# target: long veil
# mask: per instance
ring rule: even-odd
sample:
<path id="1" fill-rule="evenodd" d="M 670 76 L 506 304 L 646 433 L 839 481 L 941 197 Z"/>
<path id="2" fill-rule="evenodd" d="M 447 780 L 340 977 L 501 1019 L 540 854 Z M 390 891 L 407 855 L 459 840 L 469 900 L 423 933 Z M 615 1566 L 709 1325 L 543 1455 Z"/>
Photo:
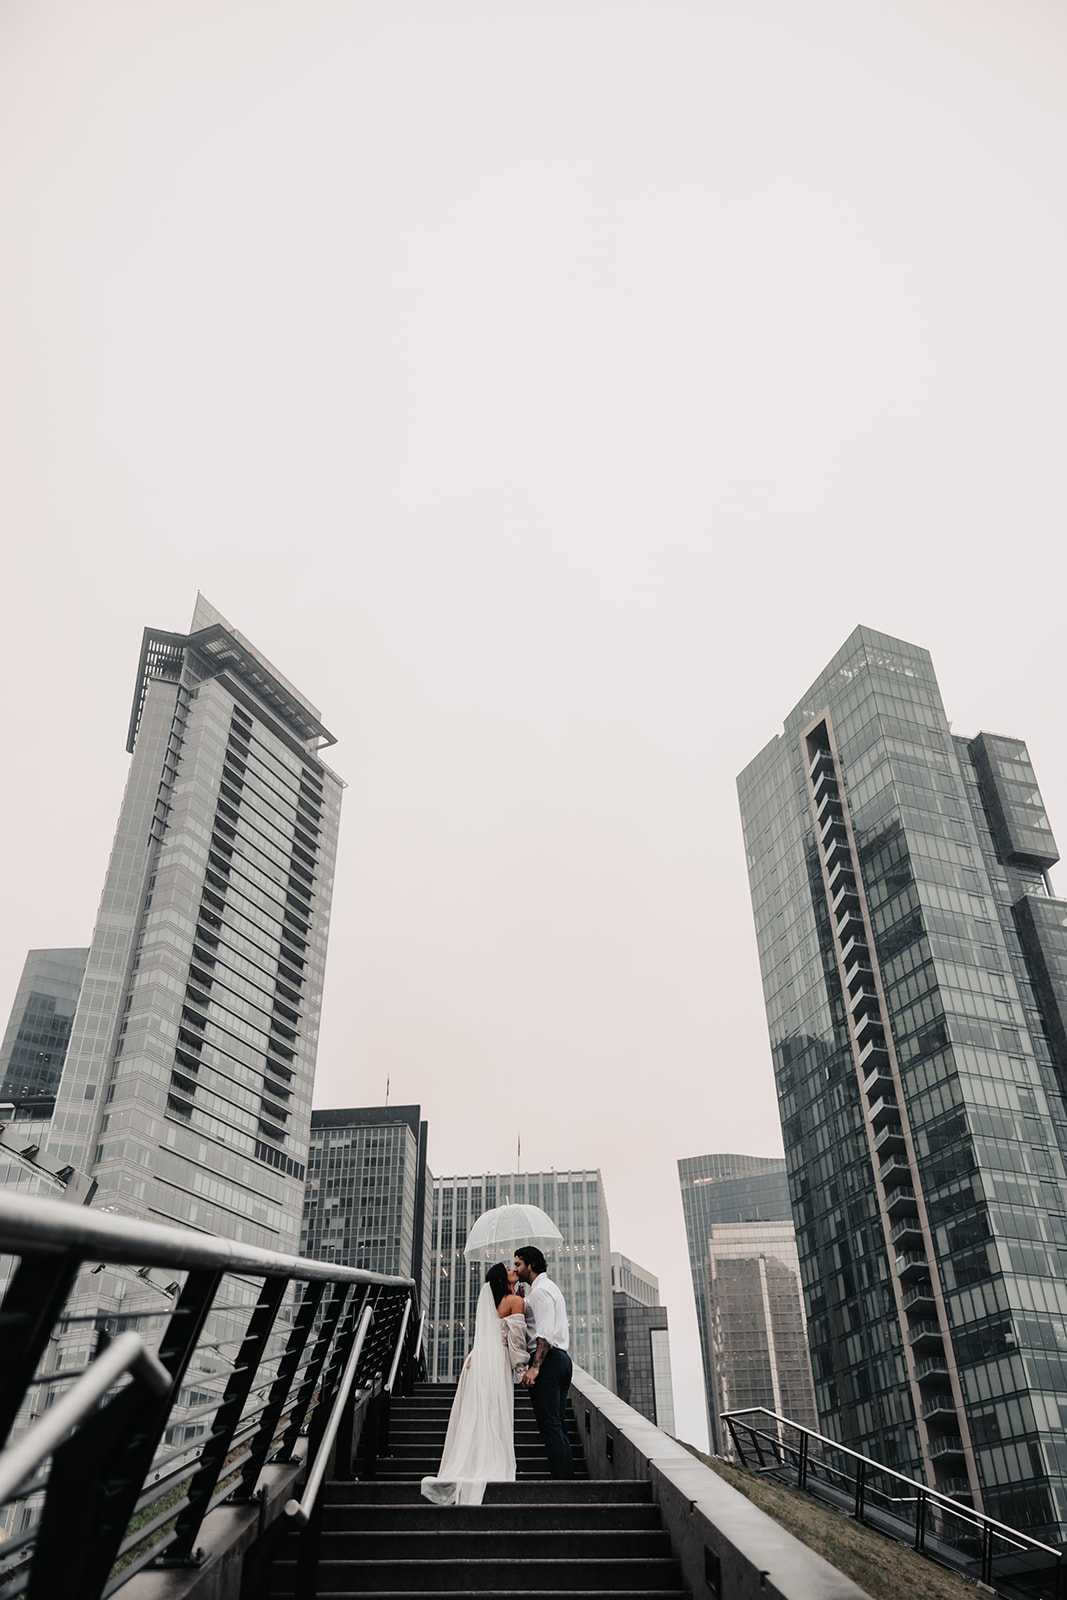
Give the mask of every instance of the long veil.
<path id="1" fill-rule="evenodd" d="M 480 1504 L 487 1481 L 514 1481 L 516 1472 L 513 1427 L 513 1386 L 492 1289 L 488 1283 L 483 1286 L 477 1306 L 474 1346 L 462 1373 L 453 1405 L 438 1475 L 422 1479 L 422 1494 L 436 1504 Z"/>

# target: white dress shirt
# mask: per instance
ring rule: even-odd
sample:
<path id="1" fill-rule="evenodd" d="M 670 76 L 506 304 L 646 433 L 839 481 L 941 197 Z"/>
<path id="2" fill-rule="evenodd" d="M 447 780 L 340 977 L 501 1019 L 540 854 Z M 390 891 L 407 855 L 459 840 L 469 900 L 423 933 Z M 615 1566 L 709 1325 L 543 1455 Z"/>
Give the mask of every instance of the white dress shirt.
<path id="1" fill-rule="evenodd" d="M 565 1351 L 569 1350 L 569 1327 L 564 1299 L 559 1287 L 544 1273 L 540 1273 L 527 1290 L 524 1306 L 527 1345 L 532 1355 L 539 1339 L 543 1339 L 552 1347 Z"/>

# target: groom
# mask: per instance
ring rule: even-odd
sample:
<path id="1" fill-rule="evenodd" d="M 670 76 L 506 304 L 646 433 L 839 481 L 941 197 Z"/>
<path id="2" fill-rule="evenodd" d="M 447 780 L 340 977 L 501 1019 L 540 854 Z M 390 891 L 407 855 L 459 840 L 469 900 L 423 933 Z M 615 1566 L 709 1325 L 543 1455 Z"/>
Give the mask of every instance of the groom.
<path id="1" fill-rule="evenodd" d="M 545 1256 L 535 1246 L 522 1246 L 514 1253 L 514 1266 L 520 1281 L 527 1285 L 525 1304 L 527 1346 L 531 1356 L 530 1366 L 521 1381 L 530 1391 L 531 1402 L 547 1455 L 551 1478 L 572 1478 L 574 1474 L 573 1456 L 565 1425 L 565 1407 L 572 1374 L 572 1362 L 568 1353 L 569 1329 L 564 1299 L 558 1287 L 547 1275 Z"/>

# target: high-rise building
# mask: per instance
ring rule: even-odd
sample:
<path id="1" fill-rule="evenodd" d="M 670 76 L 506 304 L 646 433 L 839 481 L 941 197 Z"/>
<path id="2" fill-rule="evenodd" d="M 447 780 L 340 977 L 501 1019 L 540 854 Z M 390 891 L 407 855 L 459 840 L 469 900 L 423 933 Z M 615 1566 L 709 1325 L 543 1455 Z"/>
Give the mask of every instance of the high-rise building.
<path id="1" fill-rule="evenodd" d="M 319 749 L 332 740 L 313 705 L 200 596 L 188 635 L 145 630 L 129 732 L 132 760 L 53 1119 L 49 1158 L 82 1169 L 99 1183 L 96 1203 L 281 1249 L 298 1248 L 326 946 L 342 783 L 320 760 Z"/>
<path id="2" fill-rule="evenodd" d="M 795 1236 L 792 1221 L 712 1223 L 707 1248 L 706 1281 L 706 1315 L 711 1351 L 712 1387 L 711 1409 L 717 1425 L 717 1449 L 729 1455 L 729 1435 L 718 1420 L 724 1412 L 762 1407 L 812 1430 L 818 1428 Z"/>
<path id="3" fill-rule="evenodd" d="M 428 1304 L 431 1210 L 426 1201 L 430 1176 L 426 1165 L 428 1126 L 417 1105 L 313 1110 L 300 1254 L 384 1274 L 413 1277 L 419 1287 L 420 1309 L 425 1312 Z"/>
<path id="4" fill-rule="evenodd" d="M 927 650 L 859 627 L 739 779 L 741 811 L 807 1313 L 818 1409 L 823 1428 L 864 1453 L 972 1501 L 994 1517 L 1055 1540 L 1067 1532 L 1067 1186 L 1065 1182 L 1067 1038 L 1067 903 L 1052 897 L 1047 874 L 1058 854 L 1025 745 L 1015 737 L 953 735 Z"/>
<path id="5" fill-rule="evenodd" d="M 627 1257 L 612 1251 L 611 1263 L 617 1392 L 620 1398 L 669 1434 L 675 1434 L 675 1423 L 667 1309 L 660 1305 L 658 1279 Z"/>
<path id="6" fill-rule="evenodd" d="M 500 1204 L 525 1202 L 543 1208 L 561 1230 L 563 1244 L 547 1254 L 549 1276 L 559 1285 L 567 1304 L 572 1359 L 606 1386 L 615 1389 L 614 1343 L 609 1224 L 600 1171 L 593 1170 L 435 1178 L 433 1184 L 432 1259 L 427 1347 L 429 1381 L 456 1380 L 473 1341 L 475 1310 L 487 1267 L 484 1261 L 467 1262 L 463 1253 L 469 1227 L 478 1216 Z"/>
<path id="7" fill-rule="evenodd" d="M 713 1226 L 764 1222 L 793 1223 L 784 1158 L 765 1158 L 723 1153 L 680 1159 L 678 1169 L 700 1343 L 711 1449 L 718 1453 L 724 1452 L 719 1421 L 722 1386 L 716 1371 L 716 1358 L 708 1320 L 708 1281 L 709 1247 Z"/>
<path id="8" fill-rule="evenodd" d="M 41 949 L 28 952 L 0 1052 L 0 1100 L 17 1102 L 56 1096 L 88 955 L 87 949 Z"/>

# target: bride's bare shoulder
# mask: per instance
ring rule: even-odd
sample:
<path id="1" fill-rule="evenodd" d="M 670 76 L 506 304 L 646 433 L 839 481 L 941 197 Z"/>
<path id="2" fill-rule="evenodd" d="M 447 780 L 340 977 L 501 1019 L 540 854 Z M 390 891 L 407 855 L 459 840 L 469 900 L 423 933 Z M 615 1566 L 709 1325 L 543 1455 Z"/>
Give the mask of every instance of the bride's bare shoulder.
<path id="1" fill-rule="evenodd" d="M 524 1313 L 524 1304 L 522 1299 L 517 1293 L 503 1297 L 497 1308 L 501 1319 L 516 1312 Z"/>

